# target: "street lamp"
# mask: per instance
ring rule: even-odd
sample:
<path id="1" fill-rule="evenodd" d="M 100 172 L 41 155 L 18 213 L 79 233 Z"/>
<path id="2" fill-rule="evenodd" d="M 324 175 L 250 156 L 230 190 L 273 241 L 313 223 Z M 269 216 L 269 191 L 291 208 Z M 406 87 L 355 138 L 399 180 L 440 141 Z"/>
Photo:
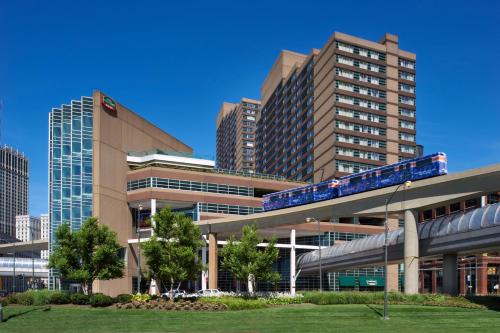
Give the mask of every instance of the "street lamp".
<path id="1" fill-rule="evenodd" d="M 317 222 L 318 229 L 318 236 L 319 264 L 319 289 L 321 293 L 322 291 L 322 259 L 321 240 L 321 235 L 320 224 L 320 220 L 316 219 L 317 218 L 308 217 L 307 219 L 306 217 L 306 222 L 310 223 L 311 222 Z"/>
<path id="2" fill-rule="evenodd" d="M 32 279 L 31 281 L 33 287 L 34 285 L 35 278 L 34 271 L 34 238 L 33 229 L 33 225 L 29 224 L 28 227 L 30 231 L 31 243 L 31 250 L 32 268 Z"/>
<path id="3" fill-rule="evenodd" d="M 384 226 L 385 230 L 384 245 L 384 302 L 383 319 L 386 320 L 388 319 L 388 286 L 387 282 L 388 272 L 388 230 L 388 206 L 390 202 L 398 190 L 403 184 L 407 188 L 411 186 L 411 181 L 406 181 L 406 182 L 399 184 L 389 198 L 385 199 L 385 219 Z"/>

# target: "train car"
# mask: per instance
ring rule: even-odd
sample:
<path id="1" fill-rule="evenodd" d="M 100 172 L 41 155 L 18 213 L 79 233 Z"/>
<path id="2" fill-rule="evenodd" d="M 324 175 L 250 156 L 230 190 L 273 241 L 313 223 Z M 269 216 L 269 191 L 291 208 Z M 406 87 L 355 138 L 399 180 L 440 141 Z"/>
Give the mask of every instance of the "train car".
<path id="1" fill-rule="evenodd" d="M 338 196 L 338 180 L 329 180 L 319 183 L 305 186 L 293 189 L 277 192 L 263 196 L 263 210 L 267 211 L 284 208 L 301 205 L 314 202 L 332 199 Z"/>
<path id="2" fill-rule="evenodd" d="M 338 180 L 330 180 L 315 184 L 270 194 L 263 196 L 263 209 L 266 211 L 284 208 L 331 199 L 386 187 L 401 184 L 408 180 L 413 181 L 443 175 L 447 173 L 447 161 L 446 154 L 442 153 L 436 153 L 434 154 L 425 156 L 369 170 L 355 174 L 342 177 Z"/>
<path id="3" fill-rule="evenodd" d="M 447 173 L 447 161 L 445 153 L 436 153 L 434 154 L 409 160 L 386 166 L 381 167 L 352 175 L 345 176 L 340 178 L 339 189 L 339 197 L 376 189 L 400 184 L 406 181 L 414 181 L 426 178 L 442 175 Z"/>

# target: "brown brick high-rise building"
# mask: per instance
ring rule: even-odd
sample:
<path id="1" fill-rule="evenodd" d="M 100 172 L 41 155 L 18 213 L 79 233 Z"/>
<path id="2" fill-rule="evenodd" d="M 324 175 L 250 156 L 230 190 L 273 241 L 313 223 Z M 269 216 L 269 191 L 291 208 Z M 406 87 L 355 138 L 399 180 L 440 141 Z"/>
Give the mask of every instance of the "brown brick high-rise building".
<path id="1" fill-rule="evenodd" d="M 255 136 L 256 120 L 260 111 L 260 101 L 250 99 L 246 98 L 242 98 L 240 103 L 228 103 L 226 102 L 222 105 L 216 121 L 217 130 L 216 139 L 217 143 L 216 156 L 217 167 L 222 169 L 235 170 L 251 173 L 255 173 Z"/>
<path id="2" fill-rule="evenodd" d="M 257 125 L 256 148 L 256 172 L 280 175 L 297 180 L 319 181 L 365 170 L 416 156 L 416 135 L 415 54 L 399 49 L 397 35 L 386 34 L 378 43 L 335 32 L 320 51 L 313 49 L 309 56 L 288 51 L 282 51 L 262 85 L 261 95 L 262 109 Z"/>

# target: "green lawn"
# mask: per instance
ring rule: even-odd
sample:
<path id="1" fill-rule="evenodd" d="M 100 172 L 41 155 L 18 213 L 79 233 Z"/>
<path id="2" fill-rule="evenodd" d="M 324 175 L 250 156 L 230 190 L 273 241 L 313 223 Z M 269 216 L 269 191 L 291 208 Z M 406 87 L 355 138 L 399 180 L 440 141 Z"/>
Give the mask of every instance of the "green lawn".
<path id="1" fill-rule="evenodd" d="M 390 321 L 384 321 L 379 317 L 383 306 L 351 305 L 332 305 L 328 306 L 298 305 L 254 310 L 223 312 L 174 312 L 139 310 L 124 310 L 64 307 L 34 307 L 12 306 L 4 308 L 4 317 L 7 321 L 0 324 L 0 333 L 59 332 L 199 332 L 329 332 L 440 332 L 500 332 L 500 313 L 489 310 L 475 310 L 459 308 L 426 307 L 420 306 L 390 306 Z"/>

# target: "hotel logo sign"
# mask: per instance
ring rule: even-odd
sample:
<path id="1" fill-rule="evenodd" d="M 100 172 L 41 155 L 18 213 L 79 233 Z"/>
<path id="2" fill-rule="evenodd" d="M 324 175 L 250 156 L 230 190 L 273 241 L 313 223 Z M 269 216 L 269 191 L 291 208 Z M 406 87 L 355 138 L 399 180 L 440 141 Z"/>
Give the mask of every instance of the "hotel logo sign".
<path id="1" fill-rule="evenodd" d="M 115 112 L 117 111 L 116 104 L 112 98 L 106 96 L 102 96 L 102 106 L 106 109 L 110 111 Z"/>

